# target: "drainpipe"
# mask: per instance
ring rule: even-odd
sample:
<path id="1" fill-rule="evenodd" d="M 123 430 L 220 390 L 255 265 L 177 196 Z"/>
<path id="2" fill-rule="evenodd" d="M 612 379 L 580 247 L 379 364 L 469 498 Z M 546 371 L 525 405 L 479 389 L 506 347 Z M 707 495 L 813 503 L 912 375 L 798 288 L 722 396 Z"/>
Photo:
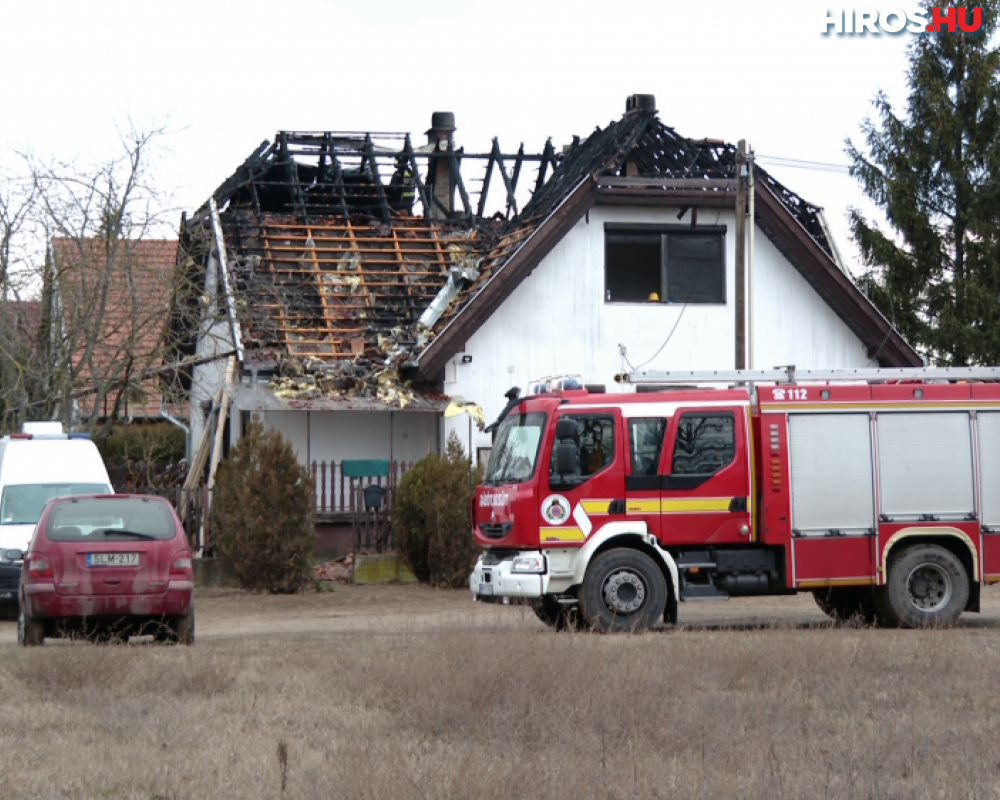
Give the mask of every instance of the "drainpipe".
<path id="1" fill-rule="evenodd" d="M 754 369 L 754 283 L 753 279 L 755 222 L 754 211 L 755 186 L 754 169 L 754 153 L 751 145 L 748 161 L 748 212 L 749 216 L 748 269 L 748 301 L 747 316 L 748 338 L 748 369 Z"/>
<path id="2" fill-rule="evenodd" d="M 168 413 L 161 407 L 160 412 L 160 417 L 183 430 L 186 435 L 190 433 L 189 427 L 181 422 L 179 420 Z"/>

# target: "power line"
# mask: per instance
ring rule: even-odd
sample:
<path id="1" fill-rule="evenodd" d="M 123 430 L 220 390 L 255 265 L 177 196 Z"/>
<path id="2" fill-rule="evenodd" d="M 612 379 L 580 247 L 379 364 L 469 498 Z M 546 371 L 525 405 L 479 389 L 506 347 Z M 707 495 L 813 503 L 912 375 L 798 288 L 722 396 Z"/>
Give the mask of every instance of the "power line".
<path id="1" fill-rule="evenodd" d="M 843 174 L 849 174 L 849 165 L 798 159 L 787 157 L 757 154 L 756 158 L 772 162 L 774 165 L 800 169 L 808 169 L 816 171 L 820 171 L 833 172 Z"/>

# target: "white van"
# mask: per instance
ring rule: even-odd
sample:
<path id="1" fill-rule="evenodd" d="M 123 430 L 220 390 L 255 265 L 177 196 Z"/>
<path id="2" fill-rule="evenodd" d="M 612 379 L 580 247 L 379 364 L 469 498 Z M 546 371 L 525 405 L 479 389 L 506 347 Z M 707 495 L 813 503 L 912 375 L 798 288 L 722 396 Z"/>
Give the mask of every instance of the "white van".
<path id="1" fill-rule="evenodd" d="M 15 562 L 8 550 L 26 551 L 37 521 L 47 501 L 56 497 L 81 494 L 112 494 L 111 482 L 101 455 L 87 434 L 64 434 L 60 422 L 23 423 L 22 432 L 0 438 L 0 603 L 16 602 L 21 565 Z"/>

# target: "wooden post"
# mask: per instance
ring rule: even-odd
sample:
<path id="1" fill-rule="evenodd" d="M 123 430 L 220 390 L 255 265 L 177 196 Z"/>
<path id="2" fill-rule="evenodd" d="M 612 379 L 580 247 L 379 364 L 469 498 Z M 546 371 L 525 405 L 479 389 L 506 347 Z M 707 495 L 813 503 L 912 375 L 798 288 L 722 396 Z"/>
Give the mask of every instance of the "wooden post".
<path id="1" fill-rule="evenodd" d="M 735 260 L 734 266 L 735 274 L 735 369 L 745 369 L 745 338 L 746 334 L 745 313 L 745 251 L 746 229 L 747 183 L 743 173 L 746 162 L 746 142 L 741 139 L 738 143 L 738 149 L 736 161 L 737 179 Z"/>

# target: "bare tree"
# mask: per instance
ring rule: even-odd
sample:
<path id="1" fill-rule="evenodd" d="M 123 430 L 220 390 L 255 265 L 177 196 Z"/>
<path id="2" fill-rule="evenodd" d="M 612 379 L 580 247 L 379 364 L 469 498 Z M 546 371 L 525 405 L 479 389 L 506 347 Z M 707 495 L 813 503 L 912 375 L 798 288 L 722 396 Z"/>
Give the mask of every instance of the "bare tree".
<path id="1" fill-rule="evenodd" d="M 37 300 L 36 321 L 25 320 L 21 326 L 0 322 L 0 423 L 6 430 L 14 427 L 17 418 L 57 419 L 100 438 L 129 409 L 143 406 L 157 414 L 161 394 L 160 369 L 175 356 L 164 331 L 180 281 L 189 280 L 185 270 L 178 270 L 176 231 L 168 199 L 153 181 L 153 165 L 164 130 L 141 131 L 131 127 L 120 135 L 120 155 L 94 167 L 24 157 L 25 179 L 17 185 L 21 194 L 0 195 L 0 270 L 0 302 L 24 312 L 34 307 L 21 302 L 29 295 Z M 19 264 L 19 285 L 12 281 L 10 265 Z M 18 234 L 31 232 L 26 241 L 16 242 Z M 0 321 L 11 316 L 0 312 Z"/>

